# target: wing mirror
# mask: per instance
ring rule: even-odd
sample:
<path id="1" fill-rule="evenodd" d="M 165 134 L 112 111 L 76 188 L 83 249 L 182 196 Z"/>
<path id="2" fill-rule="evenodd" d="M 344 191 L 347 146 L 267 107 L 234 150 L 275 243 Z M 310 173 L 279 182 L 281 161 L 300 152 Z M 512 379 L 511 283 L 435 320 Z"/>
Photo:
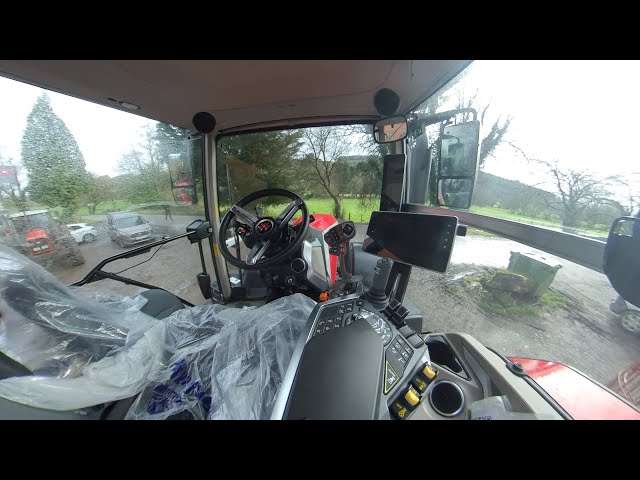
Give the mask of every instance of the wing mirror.
<path id="1" fill-rule="evenodd" d="M 374 138 L 375 142 L 380 144 L 393 142 L 402 140 L 407 137 L 407 121 L 406 117 L 402 115 L 384 118 L 376 122 L 373 129 Z"/>
<path id="2" fill-rule="evenodd" d="M 614 289 L 624 300 L 639 308 L 640 308 L 640 218 L 632 217 L 618 217 L 612 224 L 604 251 L 603 269 Z"/>
<path id="3" fill-rule="evenodd" d="M 437 174 L 438 178 L 437 187 L 439 205 L 449 207 L 466 209 L 470 207 L 477 173 L 479 160 L 478 153 L 480 124 L 477 120 L 453 125 L 443 126 L 440 134 L 438 167 Z"/>

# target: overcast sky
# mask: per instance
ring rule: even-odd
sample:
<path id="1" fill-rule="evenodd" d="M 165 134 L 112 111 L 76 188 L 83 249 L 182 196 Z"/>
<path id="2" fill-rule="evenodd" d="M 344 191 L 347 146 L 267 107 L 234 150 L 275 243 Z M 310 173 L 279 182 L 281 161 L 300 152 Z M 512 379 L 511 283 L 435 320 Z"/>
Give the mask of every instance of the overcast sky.
<path id="1" fill-rule="evenodd" d="M 564 166 L 578 170 L 587 169 L 601 176 L 624 175 L 640 171 L 639 151 L 631 146 L 639 132 L 637 117 L 640 113 L 640 61 L 529 61 L 477 61 L 472 64 L 464 83 L 465 91 L 471 94 L 478 88 L 478 105 L 485 105 L 491 99 L 489 114 L 492 120 L 498 115 L 511 115 L 512 119 L 507 138 L 523 149 L 528 156 L 552 161 L 557 159 Z M 495 157 L 487 160 L 485 170 L 491 173 L 532 184 L 544 180 L 543 173 L 531 167 L 511 147 L 503 146 L 497 150 Z"/>
<path id="2" fill-rule="evenodd" d="M 88 171 L 102 175 L 117 175 L 116 166 L 122 155 L 139 142 L 139 129 L 147 124 L 155 125 L 155 122 L 142 117 L 53 92 L 47 91 L 54 111 L 64 122 L 75 138 L 84 157 Z M 0 154 L 3 158 L 11 157 L 15 160 L 20 160 L 20 142 L 26 126 L 26 120 L 36 99 L 44 90 L 36 87 L 0 77 Z"/>
<path id="3" fill-rule="evenodd" d="M 464 81 L 465 91 L 472 93 L 478 88 L 478 105 L 491 101 L 488 117 L 512 115 L 512 122 L 507 138 L 517 144 L 531 156 L 551 160 L 558 159 L 564 165 L 579 169 L 588 169 L 602 176 L 627 174 L 640 170 L 637 150 L 631 147 L 638 133 L 636 118 L 640 112 L 640 61 L 482 61 L 473 62 Z M 89 171 L 100 174 L 116 175 L 116 162 L 139 141 L 139 128 L 154 122 L 138 116 L 55 93 L 49 92 L 53 109 L 74 135 L 84 156 Z M 26 123 L 26 119 L 41 89 L 0 77 L 0 155 L 20 160 L 20 142 Z M 510 147 L 499 147 L 495 157 L 486 162 L 485 171 L 531 184 L 544 182 L 544 174 L 532 168 Z"/>

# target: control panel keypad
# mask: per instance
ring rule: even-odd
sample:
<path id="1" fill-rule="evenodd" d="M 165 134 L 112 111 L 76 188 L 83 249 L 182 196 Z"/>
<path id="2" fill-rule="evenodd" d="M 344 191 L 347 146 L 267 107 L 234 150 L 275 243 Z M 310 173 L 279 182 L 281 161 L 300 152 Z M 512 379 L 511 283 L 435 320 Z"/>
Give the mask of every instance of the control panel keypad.
<path id="1" fill-rule="evenodd" d="M 344 326 L 348 326 L 352 321 L 352 315 L 361 310 L 361 305 L 356 305 L 356 300 L 350 300 L 324 307 L 321 312 L 318 320 L 315 325 L 314 329 L 313 336 L 319 335 Z"/>

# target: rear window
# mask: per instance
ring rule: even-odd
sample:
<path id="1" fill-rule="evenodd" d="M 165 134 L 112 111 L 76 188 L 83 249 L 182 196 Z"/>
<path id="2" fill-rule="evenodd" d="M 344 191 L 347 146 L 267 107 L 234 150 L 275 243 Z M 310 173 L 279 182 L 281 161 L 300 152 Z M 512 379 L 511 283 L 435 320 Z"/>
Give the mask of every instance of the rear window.
<path id="1" fill-rule="evenodd" d="M 46 213 L 37 214 L 24 216 L 15 217 L 11 219 L 12 222 L 16 231 L 20 233 L 25 233 L 29 230 L 36 228 L 49 228 L 51 225 L 48 215 Z"/>
<path id="2" fill-rule="evenodd" d="M 146 223 L 141 216 L 133 217 L 126 217 L 116 218 L 114 221 L 115 226 L 119 228 L 126 228 L 144 224 Z"/>

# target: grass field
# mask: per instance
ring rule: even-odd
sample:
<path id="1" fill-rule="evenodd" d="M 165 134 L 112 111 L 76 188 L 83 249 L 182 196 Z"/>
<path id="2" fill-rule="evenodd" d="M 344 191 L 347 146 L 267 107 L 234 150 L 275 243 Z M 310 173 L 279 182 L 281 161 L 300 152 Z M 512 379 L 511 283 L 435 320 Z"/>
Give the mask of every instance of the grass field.
<path id="1" fill-rule="evenodd" d="M 474 213 L 534 225 L 560 228 L 562 224 L 558 221 L 552 221 L 531 217 L 516 214 L 506 209 L 486 206 L 471 206 L 470 211 Z M 349 220 L 359 223 L 368 223 L 372 211 L 379 209 L 379 198 L 373 198 L 368 205 L 363 205 L 359 199 L 353 198 L 341 198 L 343 220 Z M 114 203 L 110 202 L 102 202 L 96 209 L 96 214 L 105 214 L 109 212 L 133 210 L 149 214 L 164 214 L 163 206 L 142 207 L 126 201 L 119 200 Z M 312 198 L 305 201 L 311 213 L 332 213 L 334 204 L 332 198 Z M 189 205 L 183 206 L 171 205 L 171 212 L 175 215 L 201 215 L 205 209 L 202 201 L 197 205 Z M 276 216 L 285 208 L 286 202 L 278 205 L 273 205 L 266 209 L 265 214 L 272 216 Z M 577 229 L 582 232 L 601 236 L 608 229 L 586 228 Z M 74 213 L 74 219 L 89 215 L 87 206 L 82 206 Z M 49 209 L 57 216 L 62 216 L 62 207 Z M 483 235 L 492 235 L 473 229 L 469 233 Z"/>
<path id="2" fill-rule="evenodd" d="M 347 198 L 341 200 L 343 220 L 350 220 L 356 223 L 368 223 L 372 211 L 378 210 L 379 205 L 379 198 L 373 199 L 370 207 L 362 206 L 359 199 L 351 199 Z M 334 203 L 331 198 L 313 198 L 305 201 L 309 209 L 310 213 L 333 213 Z M 275 216 L 279 214 L 287 204 L 286 203 L 270 207 L 267 211 L 267 215 Z"/>
<path id="3" fill-rule="evenodd" d="M 550 221 L 538 218 L 524 216 L 516 214 L 508 210 L 496 207 L 480 206 L 471 206 L 470 211 L 474 213 L 509 220 L 528 224 L 561 228 L 562 226 L 561 221 Z M 602 229 L 582 227 L 575 229 L 586 233 L 600 234 L 608 232 L 608 228 L 603 227 Z"/>

